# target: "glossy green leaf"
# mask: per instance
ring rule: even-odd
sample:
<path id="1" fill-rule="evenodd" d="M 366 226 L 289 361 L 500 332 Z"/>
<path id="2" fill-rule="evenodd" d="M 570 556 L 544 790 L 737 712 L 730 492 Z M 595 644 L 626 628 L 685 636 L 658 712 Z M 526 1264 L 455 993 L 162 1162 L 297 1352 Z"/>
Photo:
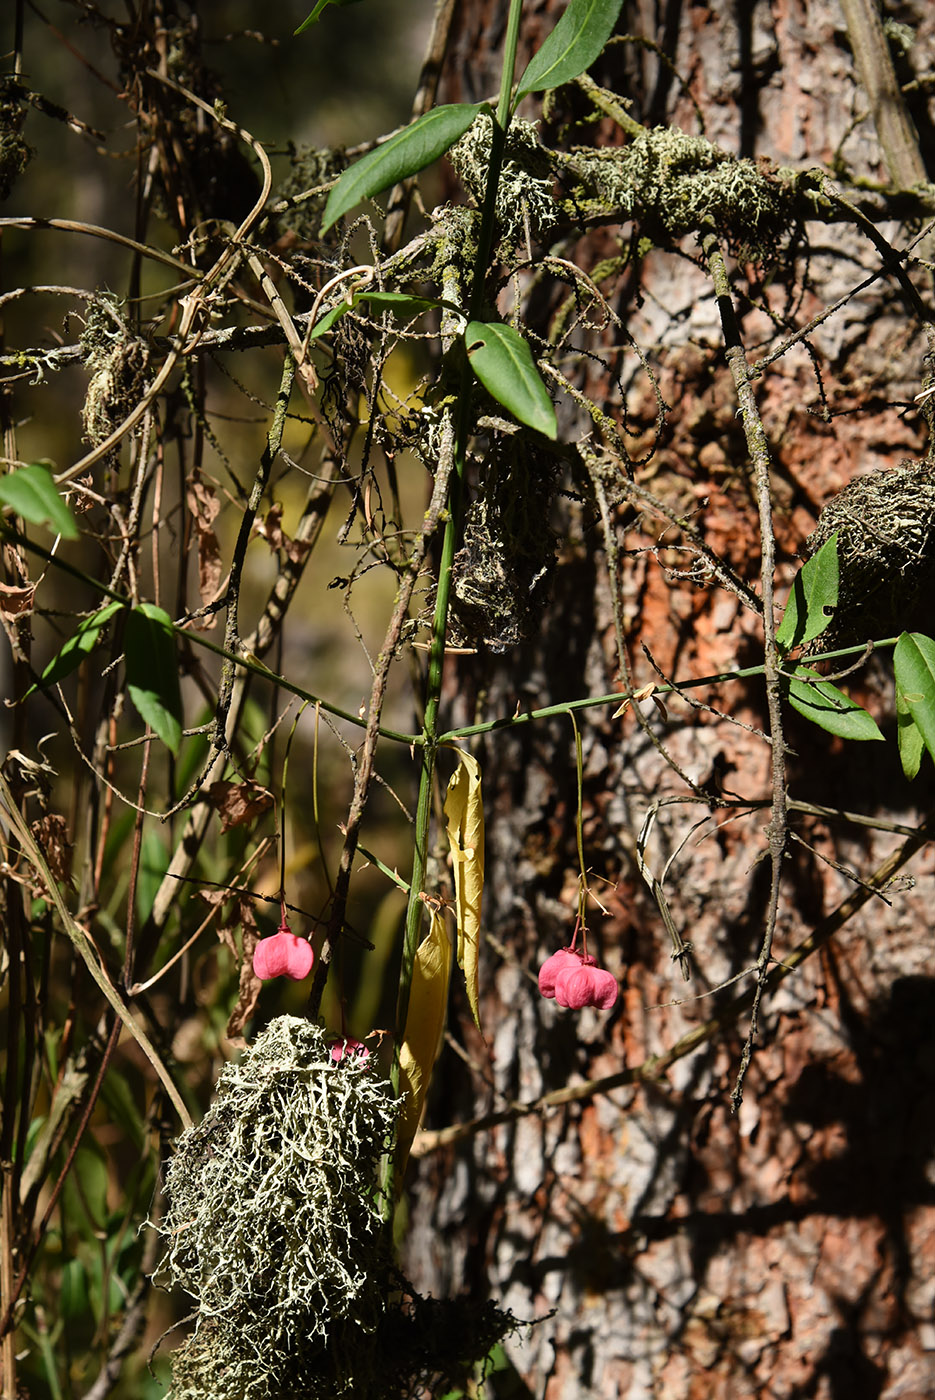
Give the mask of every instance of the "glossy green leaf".
<path id="1" fill-rule="evenodd" d="M 864 741 L 885 739 L 872 716 L 861 706 L 814 671 L 800 666 L 788 681 L 788 699 L 792 707 L 805 718 L 831 733 L 847 739 Z"/>
<path id="2" fill-rule="evenodd" d="M 825 630 L 838 603 L 839 570 L 836 532 L 825 543 L 800 569 L 793 583 L 782 622 L 776 634 L 777 643 L 785 652 L 812 641 Z"/>
<path id="3" fill-rule="evenodd" d="M 465 344 L 472 368 L 478 379 L 493 397 L 513 414 L 520 422 L 552 439 L 557 438 L 557 424 L 554 407 L 534 361 L 528 342 L 513 328 L 501 323 L 482 323 L 472 320 L 465 329 Z"/>
<path id="4" fill-rule="evenodd" d="M 914 721 L 908 697 L 903 696 L 897 686 L 896 693 L 897 735 L 899 756 L 905 776 L 911 780 L 917 776 L 925 748 L 924 738 L 921 731 Z"/>
<path id="5" fill-rule="evenodd" d="M 102 634 L 111 620 L 123 607 L 122 603 L 112 602 L 81 622 L 77 630 L 63 645 L 59 652 L 45 668 L 38 683 L 43 689 L 56 684 L 76 669 L 84 658 L 97 646 Z M 38 687 L 34 684 L 26 694 L 30 694 Z"/>
<path id="6" fill-rule="evenodd" d="M 66 539 L 78 539 L 79 530 L 71 511 L 57 490 L 50 469 L 42 463 L 33 463 L 0 476 L 0 503 L 10 506 L 18 516 L 30 523 L 46 526 Z"/>
<path id="7" fill-rule="evenodd" d="M 519 80 L 514 105 L 529 94 L 560 86 L 585 72 L 601 53 L 612 34 L 622 7 L 622 0 L 571 0 L 563 15 L 530 62 Z"/>
<path id="8" fill-rule="evenodd" d="M 362 302 L 379 310 L 387 310 L 397 315 L 413 317 L 429 310 L 446 307 L 450 310 L 464 315 L 453 303 L 401 293 L 360 291 L 332 307 L 315 323 L 308 337 L 310 342 L 330 330 L 339 318 Z"/>
<path id="9" fill-rule="evenodd" d="M 125 633 L 125 658 L 128 689 L 132 701 L 139 714 L 173 753 L 178 753 L 182 735 L 182 713 L 175 639 L 169 616 L 153 604 L 144 604 L 129 613 Z"/>
<path id="10" fill-rule="evenodd" d="M 901 761 L 908 777 L 916 776 L 906 766 L 907 756 L 911 762 L 916 742 L 903 716 L 907 716 L 928 752 L 935 758 L 935 640 L 921 633 L 903 633 L 898 639 L 894 652 L 894 671 Z M 906 746 L 906 758 L 903 747 L 904 741 Z"/>
<path id="11" fill-rule="evenodd" d="M 293 32 L 296 36 L 302 33 L 312 25 L 318 21 L 326 7 L 332 4 L 341 6 L 359 2 L 357 0 L 318 0 L 312 11 L 306 18 Z"/>
<path id="12" fill-rule="evenodd" d="M 468 129 L 486 104 L 450 104 L 436 107 L 382 143 L 343 172 L 329 194 L 321 228 L 322 234 L 356 205 L 426 167 L 442 156 Z"/>

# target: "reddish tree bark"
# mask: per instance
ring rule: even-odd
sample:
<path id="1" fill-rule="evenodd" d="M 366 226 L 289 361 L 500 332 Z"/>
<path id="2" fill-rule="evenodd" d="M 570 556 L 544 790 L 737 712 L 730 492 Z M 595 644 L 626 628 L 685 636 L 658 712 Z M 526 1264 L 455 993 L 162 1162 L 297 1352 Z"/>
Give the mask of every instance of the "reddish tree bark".
<path id="1" fill-rule="evenodd" d="M 932 1016 L 935 1008 L 928 929 L 933 859 L 930 845 L 768 995 L 740 1113 L 729 1107 L 748 1016 L 729 1013 L 721 1030 L 657 1077 L 515 1117 L 509 1105 L 635 1067 L 668 1050 L 751 982 L 717 991 L 756 960 L 767 905 L 766 810 L 728 813 L 702 801 L 724 792 L 769 802 L 769 755 L 762 681 L 692 692 L 728 718 L 672 698 L 665 719 L 644 702 L 648 725 L 695 787 L 694 794 L 633 719 L 601 710 L 583 716 L 586 857 L 609 917 L 593 910 L 591 947 L 622 982 L 615 1012 L 565 1012 L 536 993 L 536 967 L 571 935 L 576 874 L 574 746 L 565 716 L 483 739 L 488 838 L 481 1039 L 463 1015 L 440 1062 L 416 1176 L 406 1267 L 419 1287 L 490 1294 L 536 1325 L 507 1346 L 526 1391 L 493 1377 L 487 1394 L 544 1397 L 923 1397 L 935 1390 Z M 889 274 L 855 290 L 882 266 L 880 248 L 854 224 L 812 222 L 770 267 L 731 263 L 734 300 L 750 361 L 782 339 L 773 316 L 796 328 L 845 295 L 843 307 L 756 378 L 755 395 L 768 437 L 781 599 L 823 507 L 849 480 L 930 450 L 926 421 L 911 401 L 923 386 L 932 277 L 914 268 L 923 315 Z M 894 183 L 860 84 L 843 12 L 835 3 L 782 0 L 741 6 L 713 3 L 626 6 L 618 33 L 637 37 L 608 49 L 592 76 L 629 101 L 637 121 L 699 130 L 733 154 L 834 170 L 840 182 Z M 698 568 L 677 528 L 624 492 L 612 504 L 620 573 L 611 585 L 597 500 L 579 478 L 576 498 L 557 502 L 558 553 L 550 604 L 534 637 L 506 655 L 471 658 L 452 689 L 459 723 L 607 691 L 619 683 L 611 587 L 619 594 L 633 687 L 670 677 L 708 677 L 763 658 L 758 617 Z M 625 326 L 579 338 L 601 361 L 581 362 L 578 379 L 621 423 L 639 484 L 696 528 L 711 549 L 757 589 L 761 545 L 748 450 L 712 287 L 691 236 L 675 250 L 654 248 L 600 284 Z M 913 827 L 932 806 L 931 772 L 908 784 L 896 758 L 891 665 L 881 660 L 843 682 L 881 721 L 887 744 L 846 744 L 788 715 L 789 789 L 793 800 Z M 793 811 L 774 954 L 781 961 L 832 913 L 906 838 L 899 832 Z M 506 0 L 465 0 L 458 6 L 439 101 L 475 100 L 496 90 Z M 694 981 L 682 984 L 659 912 L 636 866 L 637 835 L 652 803 L 679 797 L 659 810 L 648 861 L 658 877 L 671 857 L 665 888 L 675 924 L 693 944 Z M 901 83 L 930 71 L 935 12 L 916 0 L 886 11 L 917 30 L 914 47 L 894 60 Z M 565 255 L 599 278 L 601 260 L 635 245 L 641 230 L 623 224 L 582 232 Z M 541 132 L 548 143 L 590 142 L 585 128 L 561 129 L 585 110 L 579 94 L 560 94 Z M 935 167 L 932 119 L 925 83 L 905 97 L 930 175 Z M 550 0 L 529 6 L 522 41 L 528 55 L 563 6 Z M 576 441 L 592 426 L 562 398 L 563 436 Z M 504 1121 L 446 1137 L 433 1131 L 501 1111 Z M 912 231 L 892 221 L 878 226 L 893 248 L 905 249 Z M 657 437 L 657 390 L 626 338 L 639 344 L 667 408 Z M 531 301 L 544 335 L 559 293 Z M 622 143 L 620 128 L 605 121 L 598 141 Z"/>

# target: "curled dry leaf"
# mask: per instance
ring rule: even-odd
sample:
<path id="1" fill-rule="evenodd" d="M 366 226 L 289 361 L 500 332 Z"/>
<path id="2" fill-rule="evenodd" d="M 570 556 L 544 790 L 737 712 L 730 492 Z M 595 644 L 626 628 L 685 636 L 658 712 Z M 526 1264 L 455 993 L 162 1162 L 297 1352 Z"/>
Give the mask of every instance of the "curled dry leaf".
<path id="1" fill-rule="evenodd" d="M 274 798 L 271 792 L 253 781 L 235 782 L 221 780 L 212 784 L 207 793 L 207 800 L 217 811 L 221 819 L 222 832 L 225 832 L 253 821 L 273 806 Z"/>
<path id="2" fill-rule="evenodd" d="M 451 854 L 456 898 L 457 926 L 457 961 L 464 975 L 467 994 L 475 1022 L 480 1029 L 478 999 L 478 968 L 481 908 L 484 878 L 484 820 L 480 769 L 476 759 L 462 750 L 457 750 L 458 767 L 450 780 L 444 806 L 444 813 Z"/>
<path id="3" fill-rule="evenodd" d="M 440 910 L 432 910 L 430 931 L 416 950 L 404 1039 L 400 1052 L 400 1088 L 405 1097 L 399 1124 L 396 1153 L 398 1173 L 401 1180 L 418 1125 L 443 1034 L 447 1006 L 451 958 L 450 944 L 444 916 Z"/>
<path id="4" fill-rule="evenodd" d="M 300 564 L 308 554 L 312 546 L 309 541 L 290 538 L 282 528 L 283 507 L 281 503 L 274 503 L 261 524 L 257 526 L 257 531 L 268 543 L 272 550 L 283 552 L 292 563 Z"/>
<path id="5" fill-rule="evenodd" d="M 216 599 L 220 590 L 223 571 L 220 546 L 212 524 L 220 511 L 220 503 L 213 486 L 196 471 L 188 480 L 186 491 L 187 501 L 197 536 L 198 555 L 199 589 L 202 603 L 205 607 Z M 207 630 L 216 624 L 216 616 L 212 614 L 199 622 L 200 629 Z"/>
<path id="6" fill-rule="evenodd" d="M 238 1037 L 255 1009 L 262 983 L 253 970 L 253 955 L 261 936 L 258 929 L 251 900 L 244 896 L 232 895 L 227 890 L 201 889 L 198 895 L 217 910 L 226 902 L 231 901 L 231 914 L 227 922 L 217 927 L 217 935 L 222 944 L 229 949 L 240 964 L 238 1000 L 231 1013 L 226 1030 L 227 1037 L 232 1038 Z M 239 926 L 241 932 L 240 947 L 234 933 Z"/>
<path id="7" fill-rule="evenodd" d="M 0 620 L 9 640 L 14 657 L 19 660 L 28 660 L 27 655 L 21 642 L 31 635 L 28 621 L 33 609 L 35 585 L 18 586 L 0 583 Z"/>
<path id="8" fill-rule="evenodd" d="M 30 829 L 42 853 L 55 880 L 61 884 L 68 884 L 71 876 L 71 846 L 67 838 L 67 822 L 65 817 L 60 814 L 50 812 L 31 824 Z"/>

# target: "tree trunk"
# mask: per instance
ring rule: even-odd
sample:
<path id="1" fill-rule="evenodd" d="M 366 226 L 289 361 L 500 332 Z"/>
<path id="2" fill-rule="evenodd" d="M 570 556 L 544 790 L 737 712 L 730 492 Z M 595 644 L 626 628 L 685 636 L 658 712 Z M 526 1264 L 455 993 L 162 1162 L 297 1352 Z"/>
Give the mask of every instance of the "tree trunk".
<path id="1" fill-rule="evenodd" d="M 894 827 L 915 828 L 933 806 L 931 769 L 909 784 L 900 771 L 889 652 L 839 683 L 878 718 L 886 744 L 837 739 L 784 708 L 789 814 L 769 981 L 739 1111 L 731 1111 L 771 892 L 771 723 L 762 676 L 578 713 L 583 746 L 583 854 L 591 873 L 590 948 L 623 988 L 614 1011 L 567 1011 L 537 994 L 537 966 L 571 939 L 577 884 L 575 744 L 568 715 L 540 720 L 479 741 L 488 825 L 480 1037 L 464 1005 L 439 1063 L 410 1186 L 414 1210 L 405 1268 L 422 1290 L 491 1296 L 534 1324 L 507 1342 L 513 1376 L 491 1375 L 487 1393 L 573 1400 L 589 1397 L 921 1397 L 935 1393 L 932 984 L 929 941 L 932 847 Z M 932 451 L 921 392 L 930 363 L 931 274 L 912 261 L 901 281 L 887 249 L 905 250 L 919 228 L 873 215 L 871 188 L 891 193 L 895 215 L 909 210 L 899 158 L 883 147 L 891 102 L 918 158 L 935 174 L 930 77 L 901 98 L 899 85 L 924 76 L 935 39 L 935 11 L 921 0 L 897 6 L 881 52 L 867 8 L 786 0 L 740 5 L 713 0 L 706 4 L 625 4 L 616 42 L 590 72 L 644 126 L 672 125 L 741 156 L 799 170 L 820 165 L 868 217 L 807 220 L 751 254 L 726 215 L 714 212 L 746 360 L 753 364 L 843 297 L 842 305 L 761 370 L 751 389 L 765 432 L 780 604 L 823 507 L 853 479 Z M 565 374 L 617 422 L 617 442 L 566 393 L 558 400 L 563 439 L 603 445 L 616 477 L 573 469 L 551 507 L 556 550 L 549 602 L 521 644 L 469 658 L 450 687 L 459 725 L 564 701 L 763 665 L 763 621 L 738 592 L 762 593 L 762 494 L 728 356 L 722 315 L 696 227 L 665 236 L 641 220 L 560 230 L 554 251 L 593 276 L 620 324 L 585 306 Z M 477 100 L 496 91 L 507 0 L 460 0 L 438 100 Z M 611 117 L 587 125 L 588 94 L 571 87 L 553 98 L 539 135 L 552 148 L 625 145 L 629 138 Z M 644 857 L 691 952 L 692 981 L 685 983 L 639 859 L 640 830 L 655 811 Z M 842 645 L 924 624 L 903 595 L 863 633 L 835 624 Z M 570 288 L 567 276 L 532 293 L 526 323 L 543 337 Z M 563 6 L 546 0 L 527 7 L 520 62 L 536 47 Z M 878 73 L 892 54 L 892 88 L 868 97 L 855 56 L 867 44 Z M 889 857 L 885 894 L 866 888 Z M 621 672 L 615 615 L 630 675 Z"/>

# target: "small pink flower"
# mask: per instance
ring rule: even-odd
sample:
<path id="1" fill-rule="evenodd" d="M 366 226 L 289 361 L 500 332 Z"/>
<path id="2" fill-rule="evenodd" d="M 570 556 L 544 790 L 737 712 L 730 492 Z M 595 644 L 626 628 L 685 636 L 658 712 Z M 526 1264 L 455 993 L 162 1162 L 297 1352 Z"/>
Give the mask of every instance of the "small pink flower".
<path id="1" fill-rule="evenodd" d="M 332 1061 L 338 1063 L 346 1057 L 363 1061 L 369 1058 L 370 1052 L 367 1046 L 362 1042 L 350 1036 L 343 1036 L 331 1042 L 330 1052 Z"/>
<path id="2" fill-rule="evenodd" d="M 253 958 L 253 968 L 256 976 L 263 980 L 285 976 L 297 981 L 306 978 L 311 971 L 314 960 L 314 952 L 308 940 L 292 934 L 287 925 L 282 925 L 275 935 L 260 940 L 256 946 Z"/>
<path id="3" fill-rule="evenodd" d="M 552 954 L 541 967 L 538 976 L 538 984 L 541 995 L 550 999 L 556 997 L 556 980 L 559 974 L 567 970 L 576 970 L 581 964 L 581 955 L 572 949 L 565 947 Z"/>

